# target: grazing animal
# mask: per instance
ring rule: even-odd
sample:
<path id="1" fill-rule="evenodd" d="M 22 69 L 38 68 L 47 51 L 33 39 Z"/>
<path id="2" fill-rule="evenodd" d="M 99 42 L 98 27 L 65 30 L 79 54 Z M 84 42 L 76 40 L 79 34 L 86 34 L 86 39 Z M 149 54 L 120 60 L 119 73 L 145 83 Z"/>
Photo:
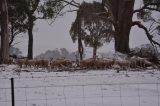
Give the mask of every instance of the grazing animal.
<path id="1" fill-rule="evenodd" d="M 16 62 L 19 67 L 22 68 L 25 63 L 25 59 L 17 59 Z"/>
<path id="2" fill-rule="evenodd" d="M 95 68 L 96 64 L 95 66 L 96 63 L 96 60 L 92 58 L 91 58 L 84 60 L 80 61 L 80 67 L 83 68 L 89 68 L 90 69 Z"/>
<path id="3" fill-rule="evenodd" d="M 56 68 L 69 67 L 73 66 L 72 65 L 72 61 L 71 63 L 70 61 L 65 59 L 66 58 L 61 58 L 63 59 L 56 59 L 55 61 L 51 61 L 50 64 L 51 69 Z"/>
<path id="4" fill-rule="evenodd" d="M 134 68 L 138 67 L 145 68 L 147 66 L 152 66 L 152 63 L 147 60 L 147 58 L 143 58 L 135 56 L 134 56 L 130 58 L 131 63 L 131 67 Z"/>
<path id="5" fill-rule="evenodd" d="M 37 58 L 34 64 L 36 65 L 34 65 L 37 69 L 40 68 L 44 68 L 48 69 L 49 67 L 49 61 L 47 60 L 41 59 L 43 60 L 37 60 Z"/>
<path id="6" fill-rule="evenodd" d="M 97 64 L 95 64 L 97 68 L 98 69 L 102 69 L 111 68 L 114 63 L 114 60 L 110 59 L 108 59 L 102 60 L 104 59 L 99 59 L 98 61 L 97 59 L 95 63 Z"/>
<path id="7" fill-rule="evenodd" d="M 123 69 L 131 68 L 130 67 L 131 62 L 128 60 L 115 60 L 115 65 L 118 65 Z"/>

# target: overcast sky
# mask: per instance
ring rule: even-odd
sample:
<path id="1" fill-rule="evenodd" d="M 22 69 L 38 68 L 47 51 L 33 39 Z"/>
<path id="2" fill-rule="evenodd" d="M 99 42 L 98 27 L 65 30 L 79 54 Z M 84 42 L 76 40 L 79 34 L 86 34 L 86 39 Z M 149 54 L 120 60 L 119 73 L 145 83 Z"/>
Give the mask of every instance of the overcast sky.
<path id="1" fill-rule="evenodd" d="M 34 27 L 34 33 L 33 31 L 34 39 L 34 48 L 33 53 L 34 51 L 34 56 L 39 55 L 37 54 L 43 53 L 47 50 L 53 50 L 57 48 L 65 48 L 69 50 L 70 52 L 78 50 L 77 49 L 77 44 L 75 44 L 73 43 L 69 34 L 69 31 L 72 23 L 75 19 L 76 15 L 76 12 L 71 12 L 73 13 L 68 13 L 66 14 L 62 17 L 57 18 L 55 22 L 51 25 L 50 25 L 44 20 L 40 20 L 36 21 L 36 23 Z M 144 33 L 144 31 L 136 27 L 133 27 L 131 31 L 130 40 L 130 47 L 134 47 L 138 46 L 142 44 L 148 43 L 148 41 Z M 28 55 L 27 54 L 28 46 L 28 37 L 25 33 L 23 37 L 19 37 L 16 41 L 21 42 L 15 46 L 19 48 L 23 53 L 24 56 Z M 109 51 L 113 52 L 114 50 L 114 44 L 113 42 L 105 45 L 97 51 L 101 52 L 109 52 Z M 134 8 L 139 7 L 139 5 L 138 0 L 134 0 L 136 1 L 136 7 Z M 87 1 L 93 1 L 91 0 L 84 0 Z M 81 0 L 76 0 L 79 1 Z M 135 17 L 134 19 L 136 19 Z"/>

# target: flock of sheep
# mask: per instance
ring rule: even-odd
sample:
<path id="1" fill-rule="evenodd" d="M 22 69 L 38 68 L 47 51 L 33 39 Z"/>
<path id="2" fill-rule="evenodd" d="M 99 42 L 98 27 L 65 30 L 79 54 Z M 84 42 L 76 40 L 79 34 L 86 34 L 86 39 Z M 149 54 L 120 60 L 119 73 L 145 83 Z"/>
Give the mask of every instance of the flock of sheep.
<path id="1" fill-rule="evenodd" d="M 33 67 L 39 69 L 39 68 L 52 69 L 61 69 L 77 68 L 77 67 L 81 69 L 102 69 L 117 68 L 121 69 L 136 68 L 144 68 L 148 66 L 152 66 L 152 63 L 150 62 L 145 58 L 144 58 L 133 56 L 134 57 L 123 58 L 125 59 L 109 58 L 111 59 L 99 58 L 95 59 L 91 58 L 80 61 L 74 62 L 76 61 L 71 61 L 64 58 L 54 60 L 52 59 L 48 60 L 40 59 L 42 60 L 35 59 L 31 60 L 25 59 L 19 59 L 11 60 L 7 63 L 11 64 L 13 63 L 17 65 L 21 68 L 29 68 Z"/>
<path id="2" fill-rule="evenodd" d="M 144 58 L 133 56 L 133 57 L 122 59 L 118 59 L 114 58 L 110 59 L 95 59 L 97 60 L 92 59 L 92 58 L 81 61 L 80 62 L 80 67 L 85 67 L 91 69 L 101 69 L 116 68 L 122 69 L 135 68 L 144 68 L 148 66 L 152 66 L 152 63 L 150 62 L 145 58 Z"/>

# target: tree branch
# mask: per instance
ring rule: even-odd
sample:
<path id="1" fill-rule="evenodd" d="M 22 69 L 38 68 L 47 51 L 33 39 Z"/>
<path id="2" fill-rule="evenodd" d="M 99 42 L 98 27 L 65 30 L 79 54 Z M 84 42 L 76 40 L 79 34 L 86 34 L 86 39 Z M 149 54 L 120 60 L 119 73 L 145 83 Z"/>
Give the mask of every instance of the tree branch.
<path id="1" fill-rule="evenodd" d="M 70 4 L 67 4 L 65 5 L 56 13 L 55 18 L 53 18 L 52 22 L 48 25 L 50 25 L 54 22 L 55 22 L 56 19 L 64 8 Z"/>
<path id="2" fill-rule="evenodd" d="M 160 10 L 157 8 L 152 8 L 148 6 L 157 6 L 159 4 L 160 6 L 160 3 L 145 3 L 147 4 L 143 4 L 145 5 L 141 8 L 133 11 L 133 13 L 141 12 L 141 11 L 145 9 L 152 10 L 160 12 Z"/>
<path id="3" fill-rule="evenodd" d="M 33 5 L 32 3 L 33 7 L 32 11 L 31 9 L 31 14 L 33 14 L 37 8 L 40 2 L 40 0 L 35 0 L 35 5 L 32 1 Z"/>
<path id="4" fill-rule="evenodd" d="M 158 22 L 157 20 L 153 18 L 152 21 L 156 23 L 156 24 L 160 24 L 160 19 Z"/>
<path id="5" fill-rule="evenodd" d="M 77 12 L 79 10 L 77 9 L 73 10 L 69 10 L 66 12 Z"/>
<path id="6" fill-rule="evenodd" d="M 145 32 L 147 36 L 147 37 L 152 45 L 155 45 L 153 44 L 160 46 L 160 43 L 156 42 L 158 41 L 153 40 L 153 36 L 149 33 L 148 29 L 143 25 L 142 25 L 140 21 L 136 21 L 132 23 L 132 27 L 133 26 L 137 25 L 138 27 L 143 29 Z"/>
<path id="7" fill-rule="evenodd" d="M 66 0 L 61 0 L 68 4 L 78 8 L 80 7 L 80 4 L 74 1 L 75 0 L 70 1 L 70 2 Z"/>
<path id="8" fill-rule="evenodd" d="M 36 19 L 47 19 L 43 17 L 43 16 L 41 17 L 36 17 Z"/>

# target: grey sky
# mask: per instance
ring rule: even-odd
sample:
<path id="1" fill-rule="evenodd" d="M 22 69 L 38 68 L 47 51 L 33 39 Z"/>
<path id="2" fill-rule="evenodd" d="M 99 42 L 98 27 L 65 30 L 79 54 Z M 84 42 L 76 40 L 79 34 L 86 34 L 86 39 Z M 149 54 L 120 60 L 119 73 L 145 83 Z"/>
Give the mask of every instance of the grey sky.
<path id="1" fill-rule="evenodd" d="M 52 50 L 56 48 L 66 48 L 70 51 L 76 51 L 77 49 L 77 44 L 74 44 L 71 39 L 69 33 L 70 27 L 76 16 L 76 12 L 71 12 L 73 13 L 68 13 L 63 16 L 64 17 L 57 18 L 55 22 L 51 25 L 47 25 L 49 24 L 45 21 L 40 20 L 36 22 L 36 26 L 35 24 L 33 35 L 34 33 L 34 48 L 33 53 L 34 51 L 34 56 L 39 55 L 37 54 L 43 53 L 47 50 Z M 143 31 L 143 30 L 140 29 L 136 27 L 135 27 L 131 29 L 130 43 L 130 47 L 133 47 L 138 46 L 142 44 L 148 43 L 148 41 Z M 19 38 L 16 40 L 21 42 L 15 46 L 19 47 L 25 57 L 27 54 L 28 37 L 25 33 L 25 36 Z M 97 51 L 104 52 L 114 51 L 114 44 L 112 41 L 112 43 L 104 45 L 103 47 Z M 136 7 L 139 7 L 139 3 L 136 3 Z M 88 1 L 93 1 L 91 0 L 85 0 Z M 135 1 L 138 2 L 138 0 Z M 80 0 L 76 0 L 78 1 Z"/>

